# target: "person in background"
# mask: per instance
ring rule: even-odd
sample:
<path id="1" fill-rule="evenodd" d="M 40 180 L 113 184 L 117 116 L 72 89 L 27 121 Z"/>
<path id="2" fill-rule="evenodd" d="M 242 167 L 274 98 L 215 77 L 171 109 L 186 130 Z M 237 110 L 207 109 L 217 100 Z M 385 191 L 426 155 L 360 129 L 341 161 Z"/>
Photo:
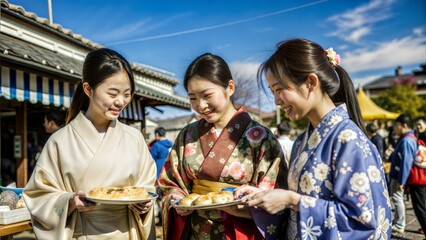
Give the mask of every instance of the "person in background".
<path id="1" fill-rule="evenodd" d="M 24 199 L 31 216 L 34 233 L 38 239 L 144 239 L 155 240 L 155 227 L 153 219 L 153 201 L 129 205 L 97 204 L 86 199 L 86 193 L 94 188 L 103 187 L 135 186 L 144 187 L 149 191 L 155 190 L 156 168 L 141 131 L 117 121 L 119 115 L 130 102 L 135 90 L 133 73 L 127 60 L 113 50 L 103 48 L 89 52 L 83 64 L 82 81 L 77 85 L 67 117 L 66 125 L 52 134 L 43 149 L 33 173 L 23 192 Z"/>
<path id="2" fill-rule="evenodd" d="M 57 111 L 53 111 L 49 112 L 45 115 L 44 120 L 43 126 L 44 126 L 46 133 L 50 133 L 51 134 L 55 132 L 63 126 L 64 126 L 65 120 L 65 114 L 61 112 Z"/>
<path id="3" fill-rule="evenodd" d="M 200 115 L 201 119 L 184 127 L 179 134 L 160 175 L 159 184 L 163 192 L 163 226 L 165 239 L 210 239 L 214 240 L 231 239 L 245 240 L 250 239 L 261 239 L 271 237 L 275 239 L 282 239 L 278 234 L 282 224 L 278 222 L 267 226 L 255 224 L 263 224 L 263 218 L 259 223 L 253 218 L 254 214 L 246 207 L 240 208 L 234 206 L 217 208 L 209 210 L 190 210 L 178 209 L 171 207 L 173 203 L 192 193 L 205 194 L 212 192 L 219 192 L 223 188 L 239 186 L 243 184 L 249 184 L 265 190 L 273 188 L 278 184 L 285 188 L 287 170 L 281 148 L 276 138 L 268 128 L 252 120 L 244 108 L 236 109 L 233 104 L 232 99 L 236 87 L 228 65 L 220 56 L 206 53 L 196 58 L 187 68 L 184 78 L 184 86 L 187 91 L 192 109 Z M 256 216 L 263 214 L 255 212 Z"/>
<path id="4" fill-rule="evenodd" d="M 286 162 L 286 163 L 288 167 L 289 163 L 292 147 L 294 141 L 290 139 L 290 134 L 292 129 L 289 121 L 285 120 L 284 120 L 279 124 L 277 126 L 277 137 L 280 144 L 282 148 Z"/>
<path id="5" fill-rule="evenodd" d="M 46 133 L 51 134 L 52 134 L 65 125 L 65 113 L 61 111 L 51 111 L 47 113 L 46 113 L 44 117 L 43 127 L 44 127 Z M 42 146 L 31 146 L 31 152 L 29 147 L 28 156 L 30 160 L 30 163 L 28 167 L 29 177 L 32 173 L 40 154 L 41 150 L 42 150 Z M 30 144 L 30 137 L 28 141 Z"/>
<path id="6" fill-rule="evenodd" d="M 246 194 L 242 199 L 247 205 L 265 209 L 271 213 L 279 213 L 285 209 L 291 209 L 287 231 L 289 239 L 390 239 L 391 207 L 381 159 L 377 149 L 364 133 L 364 124 L 362 120 L 355 90 L 352 82 L 346 71 L 339 65 L 341 57 L 331 48 L 326 50 L 314 42 L 304 39 L 291 39 L 279 43 L 277 49 L 269 59 L 260 66 L 259 79 L 261 85 L 265 75 L 269 87 L 275 98 L 275 103 L 285 112 L 291 121 L 297 121 L 306 117 L 310 120 L 307 129 L 294 142 L 288 180 L 289 190 L 275 189 L 264 191 L 252 186 L 243 186 L 237 189 L 235 195 Z"/>
<path id="7" fill-rule="evenodd" d="M 421 228 L 418 229 L 418 231 L 426 236 L 425 230 L 426 228 L 426 186 L 415 185 L 417 186 L 410 185 L 409 188 L 414 210 L 417 218 L 420 224 Z M 417 117 L 415 120 L 416 131 L 417 139 L 423 141 L 426 145 L 426 122 L 425 117 Z"/>
<path id="8" fill-rule="evenodd" d="M 157 178 L 158 178 L 169 153 L 173 143 L 165 137 L 166 133 L 166 130 L 162 127 L 160 127 L 155 129 L 155 141 L 152 145 L 150 151 L 151 154 L 156 164 L 157 170 Z"/>
<path id="9" fill-rule="evenodd" d="M 425 117 L 417 117 L 415 120 L 416 131 L 416 135 L 418 139 L 424 141 L 422 142 L 426 143 L 426 121 Z"/>
<path id="10" fill-rule="evenodd" d="M 395 121 L 395 133 L 399 138 L 393 152 L 390 156 L 391 165 L 390 178 L 391 178 L 390 185 L 390 194 L 395 208 L 395 212 L 392 227 L 392 231 L 402 234 L 405 230 L 406 224 L 406 220 L 404 196 L 404 189 L 407 182 L 417 149 L 417 144 L 416 139 L 406 135 L 414 135 L 413 126 L 413 121 L 410 115 L 404 112 L 403 114 L 399 115 Z"/>
<path id="11" fill-rule="evenodd" d="M 366 127 L 367 132 L 370 138 L 370 141 L 376 146 L 380 156 L 383 160 L 383 156 L 385 148 L 384 144 L 384 140 L 380 134 L 378 134 L 376 125 L 373 123 L 368 123 Z"/>

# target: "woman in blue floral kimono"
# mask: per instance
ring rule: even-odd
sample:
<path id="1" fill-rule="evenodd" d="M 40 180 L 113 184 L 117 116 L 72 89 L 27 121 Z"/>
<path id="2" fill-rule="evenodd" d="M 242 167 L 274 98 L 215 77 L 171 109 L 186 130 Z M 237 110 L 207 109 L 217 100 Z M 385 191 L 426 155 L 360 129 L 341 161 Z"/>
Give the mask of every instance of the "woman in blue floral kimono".
<path id="1" fill-rule="evenodd" d="M 307 117 L 310 123 L 306 131 L 297 138 L 293 146 L 288 177 L 289 190 L 277 189 L 264 191 L 250 186 L 244 186 L 237 189 L 236 194 L 246 193 L 244 200 L 248 206 L 258 206 L 272 213 L 277 213 L 285 209 L 291 209 L 287 233 L 289 239 L 389 239 L 391 231 L 391 207 L 381 159 L 377 150 L 365 134 L 354 87 L 346 71 L 339 65 L 340 57 L 331 49 L 325 50 L 317 44 L 305 39 L 294 39 L 280 43 L 277 50 L 261 67 L 259 76 L 265 75 L 269 86 L 275 97 L 275 103 L 281 107 L 292 121 Z"/>
<path id="2" fill-rule="evenodd" d="M 243 208 L 229 207 L 211 210 L 201 210 L 189 211 L 171 207 L 172 201 L 176 201 L 192 193 L 205 194 L 219 191 L 225 187 L 236 187 L 244 184 L 248 184 L 266 190 L 277 187 L 280 181 L 280 188 L 287 188 L 286 181 L 287 168 L 285 162 L 279 143 L 273 134 L 265 127 L 252 120 L 244 108 L 234 109 L 231 98 L 235 90 L 235 86 L 228 66 L 224 60 L 218 56 L 207 53 L 200 56 L 194 60 L 188 68 L 184 80 L 184 85 L 188 93 L 192 109 L 200 115 L 201 120 L 188 125 L 182 129 L 178 136 L 160 175 L 159 184 L 164 194 L 163 201 L 163 223 L 165 239 L 250 239 L 254 240 L 272 236 L 276 239 L 280 238 L 278 229 L 282 226 L 278 222 L 268 229 L 261 225 L 255 225 L 252 214 L 265 216 L 266 212 L 260 212 L 255 209 L 250 210 L 242 204 Z M 281 180 L 276 178 L 282 176 Z"/>

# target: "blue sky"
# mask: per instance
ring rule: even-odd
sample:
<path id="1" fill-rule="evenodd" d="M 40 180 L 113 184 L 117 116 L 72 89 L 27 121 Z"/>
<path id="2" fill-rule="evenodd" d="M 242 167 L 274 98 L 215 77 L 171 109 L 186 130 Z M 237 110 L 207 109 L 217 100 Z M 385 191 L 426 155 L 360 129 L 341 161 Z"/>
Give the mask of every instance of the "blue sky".
<path id="1" fill-rule="evenodd" d="M 367 82 L 385 75 L 393 75 L 395 67 L 399 65 L 403 67 L 403 74 L 419 69 L 419 65 L 426 62 L 426 0 L 376 0 L 372 1 L 310 0 L 286 1 L 266 0 L 262 1 L 246 0 L 242 1 L 228 0 L 202 1 L 189 0 L 173 1 L 159 0 L 155 1 L 141 0 L 71 0 L 52 0 L 54 22 L 86 38 L 122 53 L 131 62 L 138 62 L 175 73 L 175 78 L 181 80 L 188 65 L 195 57 L 205 52 L 209 52 L 222 56 L 230 65 L 234 76 L 254 79 L 258 65 L 273 52 L 277 43 L 284 39 L 301 37 L 315 41 L 325 48 L 332 47 L 342 56 L 342 65 L 348 72 L 356 85 Z M 13 4 L 20 5 L 27 11 L 36 13 L 38 17 L 48 18 L 47 0 L 8 0 Z M 157 111 L 149 110 L 151 116 L 157 118 L 167 118 L 174 115 L 186 115 L 189 111 L 178 111 L 173 108 L 161 108 L 166 111 L 161 115 Z M 273 101 L 266 99 L 262 104 L 264 111 L 273 110 Z M 174 91 L 181 96 L 187 96 L 182 86 L 177 86 Z"/>

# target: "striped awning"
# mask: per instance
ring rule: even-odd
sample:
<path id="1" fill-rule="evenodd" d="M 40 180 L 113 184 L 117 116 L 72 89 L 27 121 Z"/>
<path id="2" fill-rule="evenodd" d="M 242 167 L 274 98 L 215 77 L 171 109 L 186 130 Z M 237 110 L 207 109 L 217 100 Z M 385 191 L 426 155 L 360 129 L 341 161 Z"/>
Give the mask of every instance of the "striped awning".
<path id="1" fill-rule="evenodd" d="M 74 92 L 74 85 L 67 82 L 56 79 L 46 77 L 20 70 L 1 66 L 1 73 L 0 96 L 10 100 L 15 99 L 19 101 L 28 101 L 32 103 L 41 103 L 45 105 L 63 106 L 68 108 L 70 105 L 72 96 Z"/>
<path id="2" fill-rule="evenodd" d="M 28 101 L 32 103 L 41 103 L 45 105 L 63 106 L 69 109 L 74 91 L 74 84 L 67 82 L 42 76 L 32 73 L 7 67 L 1 66 L 0 83 L 0 96 L 10 100 L 15 99 L 19 101 Z M 143 108 L 140 101 L 138 99 L 134 98 L 128 106 L 120 115 L 121 118 L 136 120 L 143 120 Z"/>

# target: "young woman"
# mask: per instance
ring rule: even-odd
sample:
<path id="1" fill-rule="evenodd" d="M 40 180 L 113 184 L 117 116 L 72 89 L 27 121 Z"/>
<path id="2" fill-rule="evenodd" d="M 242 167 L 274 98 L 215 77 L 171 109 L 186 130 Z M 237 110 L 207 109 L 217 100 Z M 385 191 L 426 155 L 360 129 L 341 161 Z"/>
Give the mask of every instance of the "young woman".
<path id="1" fill-rule="evenodd" d="M 277 181 L 277 176 L 285 176 L 287 172 L 286 166 L 280 166 L 284 161 L 280 145 L 272 133 L 265 127 L 252 120 L 244 108 L 236 109 L 231 100 L 235 90 L 235 84 L 228 66 L 224 60 L 218 56 L 207 53 L 198 57 L 189 65 L 184 78 L 184 85 L 188 93 L 192 109 L 198 113 L 202 119 L 183 128 L 178 136 L 160 175 L 159 184 L 164 193 L 163 202 L 163 222 L 165 239 L 259 239 L 264 238 L 259 233 L 277 236 L 277 231 L 266 232 L 259 225 L 261 233 L 257 229 L 251 214 L 247 208 L 240 209 L 232 207 L 210 210 L 199 210 L 193 211 L 177 210 L 171 206 L 171 201 L 176 201 L 192 193 L 204 194 L 219 191 L 224 187 L 237 186 L 244 184 L 250 184 L 266 190 L 276 187 Z M 279 229 L 279 225 L 274 228 Z"/>
<path id="2" fill-rule="evenodd" d="M 284 209 L 291 209 L 289 224 L 287 229 L 288 239 L 382 239 L 389 239 L 391 231 L 391 208 L 381 160 L 377 150 L 364 133 L 362 121 L 353 85 L 346 71 L 339 65 L 340 57 L 331 49 L 325 50 L 317 44 L 305 39 L 295 39 L 279 43 L 277 51 L 259 69 L 260 80 L 265 73 L 268 85 L 275 97 L 275 103 L 281 107 L 292 121 L 307 117 L 310 123 L 306 131 L 295 140 L 291 157 L 288 181 L 290 190 L 274 189 L 265 192 L 250 186 L 241 187 L 235 191 L 237 195 L 244 193 L 248 194 L 243 199 L 250 206 L 257 206 L 265 209 L 271 213 L 276 213 Z"/>
<path id="3" fill-rule="evenodd" d="M 83 80 L 77 86 L 67 118 L 67 125 L 55 132 L 50 138 L 43 149 L 31 178 L 24 191 L 24 198 L 31 215 L 34 232 L 39 239 L 155 239 L 152 205 L 152 201 L 143 204 L 123 205 L 96 204 L 85 199 L 86 193 L 96 187 L 129 186 L 127 185 L 153 187 L 156 179 L 156 168 L 143 137 L 139 131 L 119 122 L 117 118 L 130 101 L 134 92 L 134 78 L 129 64 L 120 54 L 108 49 L 99 49 L 88 53 L 83 66 Z"/>

